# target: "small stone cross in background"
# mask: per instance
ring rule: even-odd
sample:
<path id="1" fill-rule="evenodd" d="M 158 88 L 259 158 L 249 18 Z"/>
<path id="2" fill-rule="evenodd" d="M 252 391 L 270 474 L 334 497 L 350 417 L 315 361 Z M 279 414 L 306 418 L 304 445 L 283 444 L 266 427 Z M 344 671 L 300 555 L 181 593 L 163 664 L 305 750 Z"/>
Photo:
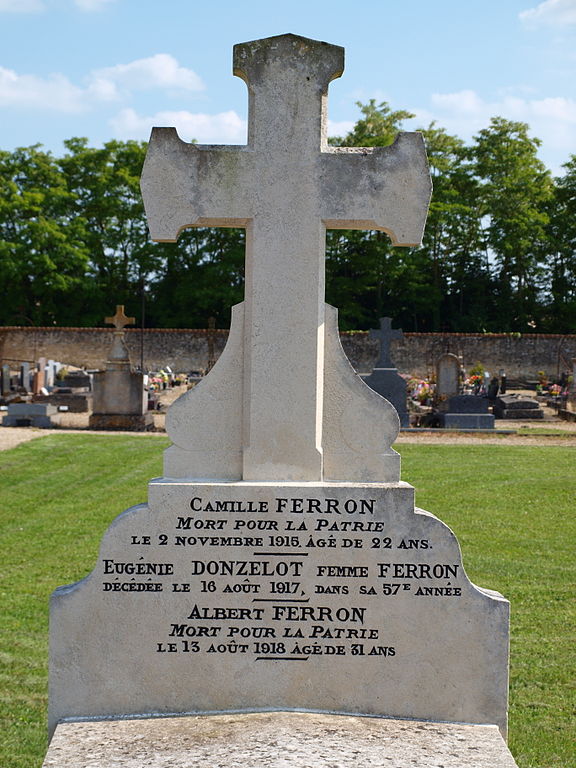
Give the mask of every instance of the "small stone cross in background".
<path id="1" fill-rule="evenodd" d="M 388 317 L 380 318 L 380 330 L 370 329 L 369 334 L 369 338 L 373 340 L 379 340 L 380 344 L 380 352 L 378 361 L 374 367 L 377 368 L 393 368 L 395 367 L 390 357 L 390 347 L 393 339 L 403 339 L 403 333 L 401 329 L 392 329 L 392 319 Z"/>
<path id="2" fill-rule="evenodd" d="M 117 331 L 122 331 L 126 325 L 135 325 L 135 318 L 131 317 L 126 317 L 124 309 L 124 305 L 116 305 L 116 312 L 114 316 L 105 318 L 105 323 L 114 325 Z"/>
<path id="3" fill-rule="evenodd" d="M 117 305 L 115 315 L 110 317 L 105 318 L 105 322 L 115 326 L 113 333 L 114 335 L 113 344 L 108 357 L 107 365 L 107 369 L 126 368 L 130 368 L 130 362 L 128 350 L 124 343 L 124 329 L 126 325 L 131 325 L 135 324 L 135 318 L 126 317 L 124 310 L 124 305 Z"/>

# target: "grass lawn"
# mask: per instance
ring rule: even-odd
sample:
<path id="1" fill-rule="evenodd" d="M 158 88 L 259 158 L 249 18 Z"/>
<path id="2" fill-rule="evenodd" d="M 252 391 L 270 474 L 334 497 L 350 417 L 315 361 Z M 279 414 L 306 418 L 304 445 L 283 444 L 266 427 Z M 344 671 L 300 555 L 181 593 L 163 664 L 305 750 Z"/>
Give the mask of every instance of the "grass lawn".
<path id="1" fill-rule="evenodd" d="M 510 746 L 520 768 L 570 768 L 575 766 L 573 703 L 575 671 L 574 656 L 574 563 L 576 476 L 576 448 L 549 446 L 439 446 L 403 444 L 400 448 L 403 460 L 403 478 L 417 487 L 417 503 L 451 525 L 459 538 L 468 575 L 476 584 L 501 591 L 512 603 L 511 649 Z M 48 599 L 54 587 L 84 577 L 96 561 L 100 539 L 108 523 L 123 509 L 146 499 L 146 481 L 161 474 L 161 453 L 168 440 L 156 437 L 73 435 L 46 436 L 0 454 L 0 527 L 3 548 L 0 572 L 3 621 L 0 636 L 0 767 L 5 768 L 39 768 L 46 750 Z"/>

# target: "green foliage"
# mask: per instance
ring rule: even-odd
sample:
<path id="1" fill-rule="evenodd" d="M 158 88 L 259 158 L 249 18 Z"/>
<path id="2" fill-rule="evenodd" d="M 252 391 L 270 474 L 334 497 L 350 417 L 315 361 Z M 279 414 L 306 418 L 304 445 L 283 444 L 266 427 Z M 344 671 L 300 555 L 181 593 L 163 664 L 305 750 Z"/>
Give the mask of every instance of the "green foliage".
<path id="1" fill-rule="evenodd" d="M 363 116 L 355 125 L 353 129 L 343 138 L 336 137 L 329 140 L 330 144 L 336 146 L 351 147 L 358 146 L 363 147 L 386 146 L 392 144 L 404 121 L 416 116 L 406 110 L 392 111 L 388 103 L 384 102 L 377 106 L 374 98 L 365 105 L 358 101 L 357 104 Z"/>
<path id="2" fill-rule="evenodd" d="M 571 513 L 575 491 L 573 447 L 397 445 L 402 455 L 403 477 L 417 487 L 417 503 L 450 525 L 460 540 L 466 572 L 477 585 L 501 591 L 512 602 L 511 637 L 510 745 L 520 768 L 565 768 L 572 764 L 574 723 L 570 697 L 575 671 L 570 629 L 573 624 L 574 557 L 575 518 Z M 147 481 L 161 472 L 161 451 L 167 444 L 165 436 L 101 436 L 76 434 L 46 436 L 0 454 L 0 534 L 3 544 L 3 567 L 0 575 L 3 609 L 3 631 L 0 635 L 0 764 L 5 768 L 34 768 L 41 765 L 46 749 L 48 599 L 57 586 L 85 577 L 96 561 L 100 539 L 109 524 L 124 508 L 145 501 Z"/>
<path id="3" fill-rule="evenodd" d="M 482 363 L 478 362 L 477 362 L 470 368 L 469 375 L 470 376 L 479 376 L 484 377 L 485 368 L 484 367 Z"/>
<path id="4" fill-rule="evenodd" d="M 9 152 L 0 152 L 0 291 L 4 299 L 0 304 L 0 324 L 51 325 L 59 321 L 59 305 L 80 286 L 89 257 L 82 224 L 73 214 L 73 198 L 55 159 L 38 145 Z"/>
<path id="5" fill-rule="evenodd" d="M 326 245 L 326 300 L 339 308 L 342 330 L 376 328 L 379 316 L 391 316 L 405 331 L 496 332 L 576 332 L 576 155 L 565 164 L 565 175 L 554 180 L 537 157 L 538 139 L 530 137 L 528 125 L 495 117 L 468 145 L 434 123 L 423 129 L 434 187 L 423 243 L 419 248 L 394 248 L 384 232 L 328 231 Z M 66 153 L 59 160 L 38 146 L 0 153 L 0 286 L 4 299 L 0 307 L 0 324 L 98 326 L 118 302 L 132 315 L 149 327 L 205 327 L 212 316 L 220 328 L 228 326 L 231 306 L 243 298 L 244 262 L 244 231 L 239 229 L 201 229 L 184 231 L 177 244 L 150 242 L 139 189 L 139 179 L 146 150 L 145 143 L 110 141 L 100 148 L 89 148 L 86 139 L 74 138 L 65 143 Z M 412 114 L 372 100 L 359 105 L 361 117 L 346 136 L 329 139 L 332 146 L 389 146 Z"/>

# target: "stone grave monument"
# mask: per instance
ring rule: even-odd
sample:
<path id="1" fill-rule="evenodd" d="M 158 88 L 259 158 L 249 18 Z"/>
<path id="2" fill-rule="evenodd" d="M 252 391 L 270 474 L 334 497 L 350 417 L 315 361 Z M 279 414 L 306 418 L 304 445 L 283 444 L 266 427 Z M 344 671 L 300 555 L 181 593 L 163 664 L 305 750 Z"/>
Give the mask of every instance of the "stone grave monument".
<path id="1" fill-rule="evenodd" d="M 436 389 L 436 402 L 440 426 L 446 429 L 493 429 L 495 417 L 489 411 L 489 403 L 488 398 L 478 395 L 460 394 L 461 386 L 461 372 L 462 366 L 460 358 L 451 353 L 445 353 L 439 357 L 436 367 L 437 384 Z"/>
<path id="2" fill-rule="evenodd" d="M 50 428 L 60 426 L 61 421 L 61 417 L 56 406 L 51 404 L 28 402 L 19 402 L 8 404 L 7 414 L 3 418 L 2 425 L 6 427 L 23 427 Z"/>
<path id="3" fill-rule="evenodd" d="M 244 226 L 247 230 L 245 301 L 233 308 L 229 344 L 210 373 L 168 410 L 167 430 L 173 444 L 165 453 L 164 476 L 149 483 L 148 502 L 122 512 L 105 533 L 95 568 L 83 581 L 55 590 L 50 609 L 50 730 L 55 732 L 44 766 L 48 766 L 275 765 L 361 766 L 371 764 L 433 765 L 511 768 L 515 764 L 501 736 L 506 730 L 508 662 L 508 603 L 501 595 L 475 586 L 466 577 L 456 536 L 435 516 L 414 507 L 414 488 L 400 480 L 400 460 L 392 446 L 400 427 L 396 410 L 356 376 L 340 345 L 335 309 L 323 304 L 325 227 L 366 228 L 386 231 L 395 244 L 418 245 L 422 236 L 431 188 L 422 136 L 403 132 L 389 148 L 330 148 L 326 141 L 327 84 L 343 72 L 343 48 L 287 34 L 237 45 L 234 49 L 234 73 L 246 81 L 249 93 L 249 136 L 247 147 L 185 145 L 170 128 L 153 129 L 141 185 L 151 232 L 155 240 L 174 241 L 185 226 Z"/>
<path id="4" fill-rule="evenodd" d="M 493 411 L 496 418 L 501 419 L 523 419 L 538 420 L 544 418 L 544 412 L 535 398 L 517 393 L 500 395 L 494 400 Z"/>
<path id="5" fill-rule="evenodd" d="M 438 408 L 441 426 L 446 429 L 466 430 L 471 429 L 494 429 L 495 416 L 489 412 L 489 401 L 487 397 L 480 395 L 464 394 L 450 396 L 447 400 L 440 402 Z"/>
<path id="6" fill-rule="evenodd" d="M 2 364 L 0 371 L 0 388 L 2 396 L 6 396 L 10 394 L 12 390 L 11 373 L 11 368 L 9 364 Z"/>
<path id="7" fill-rule="evenodd" d="M 442 401 L 453 395 L 459 394 L 461 387 L 461 362 L 458 356 L 452 353 L 445 353 L 438 358 L 436 365 L 436 397 L 437 401 Z"/>
<path id="8" fill-rule="evenodd" d="M 144 388 L 144 375 L 132 370 L 128 351 L 124 342 L 124 329 L 126 325 L 134 324 L 135 319 L 126 317 L 123 305 L 118 305 L 114 316 L 105 318 L 106 323 L 114 325 L 114 338 L 105 370 L 94 374 L 93 391 L 93 411 L 89 419 L 89 428 L 101 430 L 120 430 L 143 431 L 153 429 L 153 417 L 147 408 L 147 397 Z"/>
<path id="9" fill-rule="evenodd" d="M 401 329 L 392 329 L 392 323 L 391 318 L 380 318 L 380 330 L 371 329 L 369 333 L 371 339 L 379 340 L 379 358 L 371 374 L 361 376 L 366 384 L 392 404 L 398 414 L 401 427 L 409 427 L 409 417 L 407 406 L 406 382 L 398 372 L 390 357 L 390 346 L 393 339 L 402 339 L 403 335 Z"/>
<path id="10" fill-rule="evenodd" d="M 19 377 L 19 385 L 26 394 L 31 392 L 30 369 L 30 362 L 22 362 L 20 366 Z"/>

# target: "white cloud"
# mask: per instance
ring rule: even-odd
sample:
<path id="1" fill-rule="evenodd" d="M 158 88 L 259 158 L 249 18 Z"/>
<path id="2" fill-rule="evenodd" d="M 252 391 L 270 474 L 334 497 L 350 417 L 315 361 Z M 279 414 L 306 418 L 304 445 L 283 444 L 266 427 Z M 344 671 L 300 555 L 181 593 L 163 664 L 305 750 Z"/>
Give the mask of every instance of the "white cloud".
<path id="1" fill-rule="evenodd" d="M 85 107 L 83 90 L 74 85 L 64 76 L 60 74 L 53 74 L 43 78 L 33 75 L 21 75 L 11 70 L 0 67 L 0 107 L 28 107 L 66 112 L 81 112 Z"/>
<path id="2" fill-rule="evenodd" d="M 44 10 L 44 5 L 43 0 L 0 0 L 0 12 L 27 13 L 34 13 Z"/>
<path id="3" fill-rule="evenodd" d="M 46 5 L 45 0 L 0 0 L 0 12 L 27 13 L 34 13 L 46 10 Z M 107 4 L 117 0 L 73 0 L 73 4 L 81 10 L 86 12 L 99 11 Z"/>
<path id="4" fill-rule="evenodd" d="M 110 2 L 115 2 L 115 0 L 74 0 L 75 5 L 82 10 L 88 12 L 101 10 L 103 6 Z"/>
<path id="5" fill-rule="evenodd" d="M 136 60 L 127 64 L 121 64 L 94 71 L 91 76 L 89 89 L 96 97 L 108 100 L 120 98 L 120 88 L 126 91 L 147 90 L 157 88 L 182 91 L 196 91 L 203 90 L 204 86 L 199 76 L 191 70 L 180 66 L 175 58 L 168 54 L 159 53 L 151 57 Z"/>
<path id="6" fill-rule="evenodd" d="M 465 90 L 456 93 L 438 94 L 431 95 L 431 107 L 416 109 L 418 124 L 425 125 L 434 119 L 449 132 L 468 140 L 482 128 L 488 127 L 491 118 L 497 116 L 516 121 L 526 122 L 530 127 L 529 135 L 537 137 L 542 140 L 541 155 L 558 158 L 563 162 L 575 151 L 574 136 L 576 132 L 576 100 L 564 97 L 530 98 L 506 94 L 493 101 L 484 100 L 474 90 Z M 555 160 L 548 164 L 556 164 Z"/>
<path id="7" fill-rule="evenodd" d="M 327 135 L 330 137 L 343 137 L 352 130 L 355 124 L 353 121 L 333 121 L 329 119 L 327 127 Z"/>
<path id="8" fill-rule="evenodd" d="M 87 77 L 85 86 L 74 85 L 65 75 L 58 73 L 42 76 L 31 74 L 22 74 L 0 66 L 0 107 L 12 107 L 56 111 L 68 113 L 85 111 L 99 103 L 127 99 L 133 91 L 152 89 L 168 91 L 196 91 L 203 88 L 202 81 L 193 71 L 180 66 L 175 58 L 166 54 L 158 54 L 149 58 L 94 71 Z"/>
<path id="9" fill-rule="evenodd" d="M 163 111 L 150 116 L 140 116 L 131 107 L 120 111 L 110 122 L 117 139 L 148 139 L 153 126 L 172 126 L 176 128 L 180 137 L 186 142 L 195 139 L 200 143 L 246 143 L 247 122 L 241 118 L 233 111 L 224 112 L 213 115 L 183 111 Z"/>
<path id="10" fill-rule="evenodd" d="M 535 7 L 524 11 L 520 12 L 519 17 L 524 23 L 536 25 L 542 24 L 547 25 L 556 26 L 572 24 L 576 24 L 576 0 L 546 0 Z"/>

